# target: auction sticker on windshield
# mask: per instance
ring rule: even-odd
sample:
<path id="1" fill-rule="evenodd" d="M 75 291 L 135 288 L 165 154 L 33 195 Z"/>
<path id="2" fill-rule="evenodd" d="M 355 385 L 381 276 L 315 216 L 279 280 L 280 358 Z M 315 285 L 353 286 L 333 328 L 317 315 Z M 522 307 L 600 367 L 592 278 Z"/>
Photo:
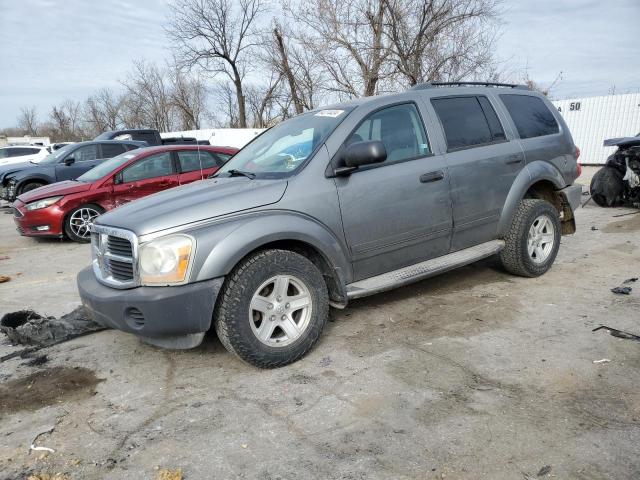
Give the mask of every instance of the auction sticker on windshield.
<path id="1" fill-rule="evenodd" d="M 322 110 L 318 112 L 313 116 L 322 117 L 327 117 L 336 118 L 341 115 L 345 111 L 343 110 Z"/>

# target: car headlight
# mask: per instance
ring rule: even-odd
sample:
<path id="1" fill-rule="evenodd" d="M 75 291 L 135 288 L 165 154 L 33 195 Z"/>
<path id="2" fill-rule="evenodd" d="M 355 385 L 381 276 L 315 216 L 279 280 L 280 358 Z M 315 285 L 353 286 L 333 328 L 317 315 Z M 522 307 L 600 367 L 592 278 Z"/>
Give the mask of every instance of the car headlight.
<path id="1" fill-rule="evenodd" d="M 46 208 L 54 204 L 64 197 L 62 196 L 53 197 L 47 198 L 30 203 L 26 205 L 26 209 L 29 211 Z"/>
<path id="2" fill-rule="evenodd" d="M 141 285 L 167 285 L 184 283 L 188 272 L 195 240 L 191 237 L 186 235 L 173 235 L 157 239 L 141 245 L 139 249 L 139 268 Z"/>

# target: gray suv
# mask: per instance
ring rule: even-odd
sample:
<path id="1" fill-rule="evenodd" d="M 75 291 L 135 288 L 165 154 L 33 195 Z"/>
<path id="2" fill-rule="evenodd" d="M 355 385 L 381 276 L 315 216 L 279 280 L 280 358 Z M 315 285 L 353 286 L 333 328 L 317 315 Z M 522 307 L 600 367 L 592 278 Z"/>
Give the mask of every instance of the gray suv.
<path id="1" fill-rule="evenodd" d="M 572 184 L 578 175 L 575 145 L 561 116 L 543 96 L 520 86 L 496 84 L 422 84 L 404 93 L 365 98 L 300 114 L 264 132 L 233 157 L 214 178 L 155 194 L 102 215 L 92 227 L 93 265 L 78 274 L 78 284 L 83 303 L 98 323 L 137 335 L 150 344 L 170 348 L 197 347 L 212 324 L 225 347 L 249 363 L 264 368 L 283 366 L 304 356 L 318 340 L 328 318 L 329 306 L 345 308 L 349 300 L 392 289 L 497 254 L 508 272 L 532 278 L 548 271 L 557 255 L 561 235 L 575 233 L 574 211 L 580 201 L 582 187 Z"/>

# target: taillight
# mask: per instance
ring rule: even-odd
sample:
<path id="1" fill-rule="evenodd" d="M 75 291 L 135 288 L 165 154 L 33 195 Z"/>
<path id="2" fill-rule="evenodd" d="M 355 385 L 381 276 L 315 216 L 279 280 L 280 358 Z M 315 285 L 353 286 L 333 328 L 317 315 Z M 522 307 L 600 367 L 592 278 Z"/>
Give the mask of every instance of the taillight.
<path id="1" fill-rule="evenodd" d="M 575 152 L 576 160 L 578 160 L 580 156 L 580 150 L 578 146 L 575 146 Z"/>
<path id="2" fill-rule="evenodd" d="M 582 166 L 580 162 L 578 160 L 580 156 L 580 152 L 581 154 L 579 147 L 575 146 L 575 154 L 577 165 L 577 177 L 580 177 L 582 172 Z"/>

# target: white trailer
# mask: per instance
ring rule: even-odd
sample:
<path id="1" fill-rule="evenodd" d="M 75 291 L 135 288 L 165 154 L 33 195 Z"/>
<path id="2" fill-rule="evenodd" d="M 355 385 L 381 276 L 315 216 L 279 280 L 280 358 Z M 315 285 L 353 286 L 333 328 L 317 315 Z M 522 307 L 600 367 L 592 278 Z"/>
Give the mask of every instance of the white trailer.
<path id="1" fill-rule="evenodd" d="M 608 156 L 615 151 L 615 147 L 604 147 L 602 142 L 606 139 L 619 137 L 634 136 L 640 133 L 640 93 L 624 94 L 551 101 L 565 119 L 575 143 L 580 149 L 581 153 L 579 161 L 583 164 L 588 165 L 604 164 Z"/>

